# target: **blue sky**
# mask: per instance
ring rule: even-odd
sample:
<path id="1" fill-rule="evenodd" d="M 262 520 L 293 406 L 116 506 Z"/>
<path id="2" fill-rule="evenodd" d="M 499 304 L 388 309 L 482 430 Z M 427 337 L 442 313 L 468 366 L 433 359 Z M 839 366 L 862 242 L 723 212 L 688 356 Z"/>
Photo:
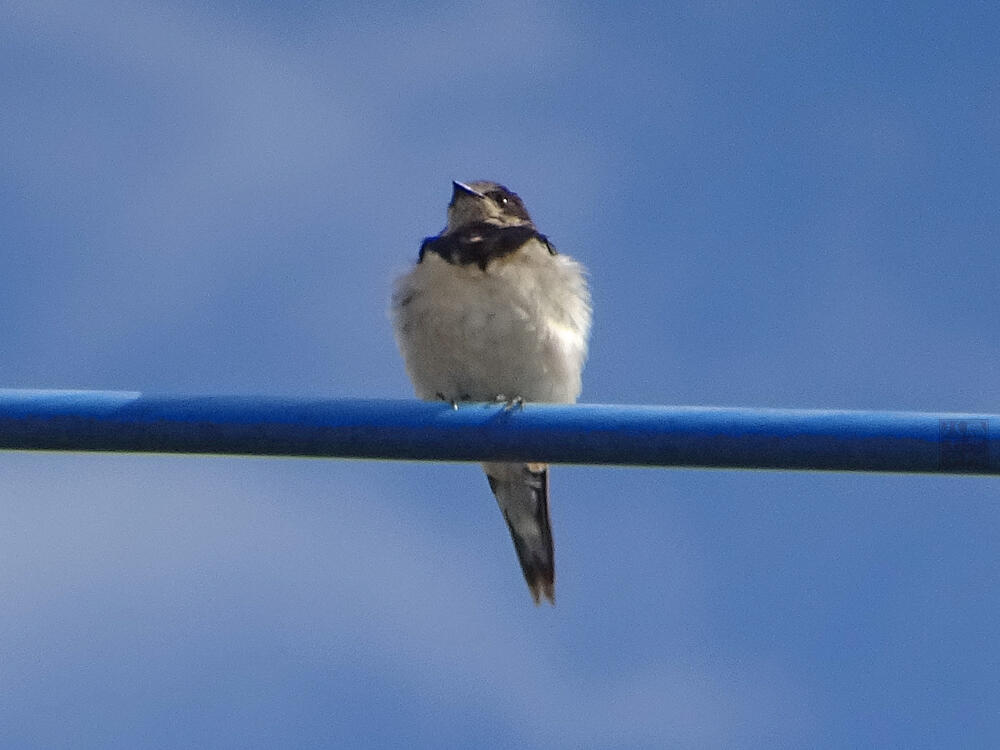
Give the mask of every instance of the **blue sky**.
<path id="1" fill-rule="evenodd" d="M 0 29 L 0 386 L 351 397 L 409 397 L 410 391 L 385 311 L 393 277 L 414 261 L 420 239 L 441 229 L 452 179 L 497 179 L 522 194 L 541 230 L 590 269 L 596 315 L 582 400 L 596 402 L 936 410 L 996 413 L 1000 212 L 1000 10 L 994 3 L 859 3 L 493 4 L 74 2 L 3 2 Z M 559 606 L 532 607 L 501 517 L 477 466 L 418 463 L 9 453 L 0 455 L 0 740 L 7 747 L 543 747 L 995 747 L 1000 742 L 998 482 L 985 478 L 556 467 L 551 476 Z"/>

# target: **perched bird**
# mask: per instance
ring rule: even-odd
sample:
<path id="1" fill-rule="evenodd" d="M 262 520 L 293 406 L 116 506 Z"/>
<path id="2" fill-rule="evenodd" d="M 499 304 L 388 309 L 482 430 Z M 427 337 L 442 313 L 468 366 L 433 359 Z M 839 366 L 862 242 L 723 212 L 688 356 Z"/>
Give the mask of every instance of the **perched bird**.
<path id="1" fill-rule="evenodd" d="M 519 196 L 495 182 L 479 181 L 468 183 L 454 182 L 445 230 L 424 240 L 415 267 L 396 281 L 391 310 L 397 341 L 418 397 L 426 400 L 463 401 L 503 401 L 512 406 L 532 401 L 571 403 L 579 396 L 591 318 L 590 299 L 582 265 L 567 256 L 558 254 L 545 235 L 539 233 Z M 523 573 L 536 604 L 544 597 L 554 604 L 554 558 L 548 506 L 548 468 L 546 464 L 493 462 L 482 464 L 490 486 L 509 527 Z"/>

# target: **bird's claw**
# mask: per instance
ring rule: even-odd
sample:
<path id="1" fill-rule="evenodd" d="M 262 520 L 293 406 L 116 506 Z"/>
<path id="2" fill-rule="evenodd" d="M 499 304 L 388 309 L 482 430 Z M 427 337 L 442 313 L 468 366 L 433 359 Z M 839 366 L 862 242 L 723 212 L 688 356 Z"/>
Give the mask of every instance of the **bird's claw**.
<path id="1" fill-rule="evenodd" d="M 523 408 L 525 402 L 523 397 L 519 396 L 515 396 L 512 398 L 508 398 L 502 394 L 498 394 L 495 400 L 499 403 L 504 403 L 504 410 L 508 412 L 516 409 L 519 410 Z"/>
<path id="2" fill-rule="evenodd" d="M 440 400 L 448 402 L 451 406 L 454 411 L 458 411 L 458 403 L 455 399 L 446 397 L 443 393 L 437 391 L 436 395 Z"/>

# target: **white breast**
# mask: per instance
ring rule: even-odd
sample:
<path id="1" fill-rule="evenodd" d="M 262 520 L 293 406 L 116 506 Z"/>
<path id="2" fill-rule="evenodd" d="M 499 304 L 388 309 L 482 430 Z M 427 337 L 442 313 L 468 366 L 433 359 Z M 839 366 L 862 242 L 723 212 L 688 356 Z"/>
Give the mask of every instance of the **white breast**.
<path id="1" fill-rule="evenodd" d="M 564 255 L 552 255 L 543 243 L 533 240 L 510 256 L 492 261 L 484 271 L 475 265 L 463 266 L 450 264 L 434 253 L 427 253 L 421 263 L 397 281 L 391 309 L 398 343 L 417 394 L 422 399 L 492 400 L 498 396 L 545 402 L 574 402 L 579 394 L 590 323 L 589 297 L 581 265 Z"/>

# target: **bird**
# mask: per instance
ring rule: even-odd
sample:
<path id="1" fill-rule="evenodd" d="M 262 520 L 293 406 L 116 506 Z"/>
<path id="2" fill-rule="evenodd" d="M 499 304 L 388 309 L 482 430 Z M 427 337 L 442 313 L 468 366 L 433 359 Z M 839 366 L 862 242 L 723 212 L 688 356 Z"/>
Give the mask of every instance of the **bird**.
<path id="1" fill-rule="evenodd" d="M 538 231 L 521 198 L 507 187 L 492 181 L 453 182 L 445 229 L 422 242 L 415 266 L 395 281 L 390 308 L 396 340 L 418 399 L 442 400 L 457 408 L 460 402 L 504 402 L 508 408 L 524 408 L 525 402 L 574 403 L 580 394 L 591 323 L 591 298 L 583 265 L 557 250 L 546 236 Z M 508 526 L 524 577 L 536 606 L 544 599 L 555 605 L 554 549 L 549 512 L 548 466 L 544 463 L 487 462 L 482 465 L 491 489 Z"/>

